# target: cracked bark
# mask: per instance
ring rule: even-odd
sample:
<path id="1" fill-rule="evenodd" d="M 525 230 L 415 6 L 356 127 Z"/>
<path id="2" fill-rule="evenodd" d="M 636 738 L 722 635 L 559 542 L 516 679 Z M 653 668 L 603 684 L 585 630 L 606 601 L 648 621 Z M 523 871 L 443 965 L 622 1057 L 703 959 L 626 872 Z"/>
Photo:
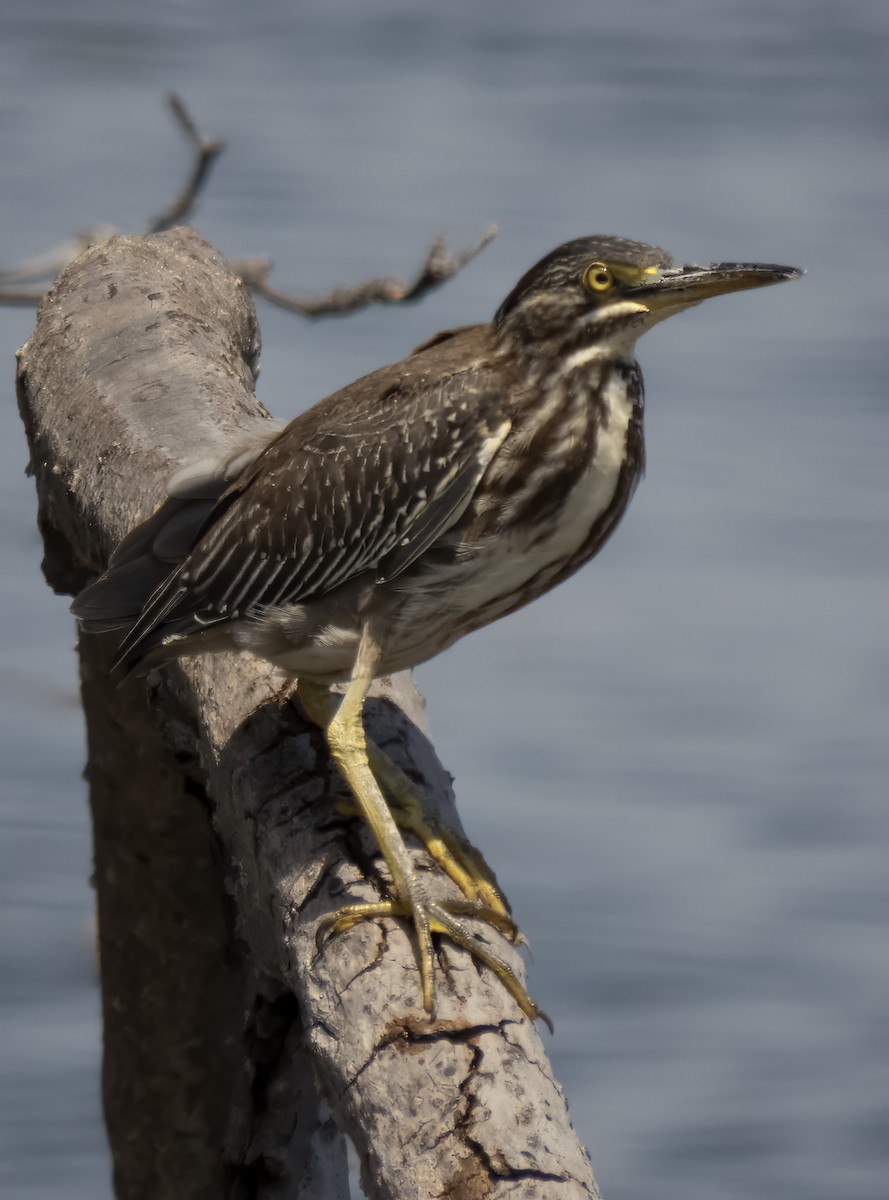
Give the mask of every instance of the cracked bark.
<path id="1" fill-rule="evenodd" d="M 370 922 L 316 944 L 319 920 L 346 900 L 374 900 L 380 892 L 379 860 L 361 823 L 335 811 L 344 787 L 329 765 L 320 737 L 292 707 L 270 702 L 280 678 L 254 659 L 225 657 L 190 660 L 114 689 L 107 680 L 108 639 L 82 638 L 80 648 L 95 844 L 105 1034 L 104 1095 L 118 1197 L 243 1197 L 331 1200 L 348 1195 L 342 1145 L 332 1121 L 355 1140 L 367 1193 L 376 1198 L 597 1197 L 597 1190 L 536 1032 L 497 983 L 459 948 L 442 946 L 435 1020 L 423 1013 L 412 942 L 400 922 Z M 177 231 L 95 245 L 65 270 L 41 308 L 34 336 L 19 354 L 18 391 L 36 478 L 46 578 L 57 592 L 75 593 L 101 569 L 117 540 L 161 500 L 167 476 L 188 458 L 218 453 L 264 413 L 252 393 L 258 340 L 252 303 L 216 253 L 192 231 Z M 459 828 L 448 778 L 431 747 L 421 702 L 408 675 L 377 683 L 368 710 L 368 729 L 404 768 L 422 779 L 431 806 Z"/>

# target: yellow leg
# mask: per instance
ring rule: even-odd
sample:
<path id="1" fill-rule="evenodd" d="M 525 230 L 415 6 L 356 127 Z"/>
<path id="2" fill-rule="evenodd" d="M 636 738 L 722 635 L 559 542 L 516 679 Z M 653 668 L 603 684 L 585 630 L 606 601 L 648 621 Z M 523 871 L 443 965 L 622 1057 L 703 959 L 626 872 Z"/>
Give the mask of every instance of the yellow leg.
<path id="1" fill-rule="evenodd" d="M 365 739 L 369 765 L 376 780 L 388 797 L 390 810 L 399 828 L 413 834 L 422 842 L 430 856 L 455 883 L 469 900 L 497 914 L 493 921 L 516 944 L 525 944 L 525 939 L 512 919 L 508 905 L 498 888 L 494 875 L 481 853 L 465 839 L 425 814 L 421 797 L 414 782 L 371 739 Z M 327 690 L 303 685 L 298 689 L 304 705 L 313 721 L 326 728 L 337 711 L 337 698 Z M 338 808 L 350 815 L 361 811 L 356 802 L 346 802 Z"/>
<path id="2" fill-rule="evenodd" d="M 425 815 L 421 799 L 412 780 L 373 742 L 368 742 L 369 760 L 374 775 L 393 803 L 393 814 L 400 828 L 414 834 L 422 843 L 432 858 L 450 877 L 469 900 L 480 903 L 499 916 L 498 927 L 517 943 L 524 939 L 512 919 L 508 905 L 498 888 L 493 874 L 481 853 L 465 839 Z"/>
<path id="3" fill-rule="evenodd" d="M 331 754 L 373 832 L 391 874 L 395 892 L 394 900 L 377 904 L 347 906 L 333 915 L 329 923 L 334 932 L 344 930 L 361 920 L 387 915 L 411 918 L 417 935 L 424 1009 L 434 1011 L 434 962 L 432 933 L 444 934 L 494 971 L 521 1008 L 532 1019 L 545 1016 L 529 996 L 511 967 L 483 944 L 457 916 L 471 913 L 499 927 L 503 915 L 478 900 L 440 901 L 429 896 L 372 771 L 362 719 L 364 702 L 380 659 L 380 649 L 368 629 L 364 630 L 350 683 L 335 714 L 326 721 L 326 735 Z M 324 700 L 318 685 L 303 683 L 297 686 L 310 712 L 328 718 L 330 705 Z"/>

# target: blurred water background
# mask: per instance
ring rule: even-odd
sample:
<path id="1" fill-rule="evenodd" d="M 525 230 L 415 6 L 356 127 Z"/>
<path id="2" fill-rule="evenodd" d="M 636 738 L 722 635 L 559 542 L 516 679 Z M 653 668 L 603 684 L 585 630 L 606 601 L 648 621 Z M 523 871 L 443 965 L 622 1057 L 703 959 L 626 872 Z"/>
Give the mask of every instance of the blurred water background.
<path id="1" fill-rule="evenodd" d="M 4 8 L 0 61 L 1 263 L 15 264 L 100 221 L 134 233 L 178 191 L 189 157 L 162 107 L 166 90 L 179 90 L 207 133 L 228 139 L 195 223 L 228 256 L 271 255 L 279 285 L 308 294 L 385 273 L 411 274 L 438 228 L 464 244 L 496 220 L 499 239 L 457 279 L 416 308 L 377 310 L 311 327 L 263 305 L 263 401 L 286 418 L 334 388 L 406 351 L 441 327 L 488 318 L 523 270 L 560 241 L 605 231 L 660 243 L 684 261 L 763 260 L 806 266 L 803 282 L 717 301 L 659 328 L 639 345 L 648 387 L 649 473 L 621 530 L 598 561 L 552 596 L 464 643 L 419 672 L 439 750 L 456 777 L 465 824 L 497 870 L 534 949 L 531 990 L 557 1022 L 549 1049 L 607 1200 L 884 1199 L 889 1175 L 888 605 L 889 413 L 886 390 L 889 11 L 883 0 L 578 0 L 424 3 L 419 0 L 160 0 L 152 5 L 37 0 Z M 3 534 L 0 867 L 0 1193 L 9 1200 L 105 1200 L 111 1189 L 100 1111 L 98 998 L 91 951 L 90 847 L 72 619 L 42 583 L 34 497 L 13 398 L 13 352 L 33 327 L 29 310 L 0 310 Z"/>

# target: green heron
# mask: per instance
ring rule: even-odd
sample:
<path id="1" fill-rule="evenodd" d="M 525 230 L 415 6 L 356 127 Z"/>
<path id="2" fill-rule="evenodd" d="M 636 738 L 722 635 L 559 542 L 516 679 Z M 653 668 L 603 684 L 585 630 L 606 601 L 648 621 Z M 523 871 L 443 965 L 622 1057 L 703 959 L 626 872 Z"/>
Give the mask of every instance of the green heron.
<path id="1" fill-rule="evenodd" d="M 416 930 L 424 1007 L 434 1010 L 433 934 L 445 935 L 494 970 L 529 1017 L 542 1015 L 506 962 L 472 933 L 464 918 L 472 914 L 516 939 L 519 934 L 480 855 L 447 831 L 424 822 L 411 783 L 364 734 L 363 707 L 371 681 L 436 656 L 459 638 L 521 607 L 567 578 L 597 553 L 619 522 L 644 469 L 643 382 L 633 349 L 640 335 L 662 320 L 710 297 L 796 278 L 802 272 L 786 266 L 747 264 L 676 267 L 661 249 L 623 239 L 600 236 L 576 239 L 554 250 L 523 275 L 489 323 L 441 332 L 400 362 L 381 368 L 321 401 L 267 441 L 217 466 L 188 468 L 172 479 L 166 505 L 123 540 L 102 577 L 79 596 L 72 609 L 88 632 L 125 628 L 117 663 L 145 669 L 170 658 L 218 650 L 249 650 L 284 671 L 312 719 L 324 728 L 332 757 L 375 836 L 392 877 L 391 899 L 343 908 L 329 920 L 337 931 L 379 915 L 405 916 Z M 461 900 L 435 899 L 414 864 L 398 824 L 415 829 L 463 890 Z M 347 681 L 341 701 L 329 687 Z"/>

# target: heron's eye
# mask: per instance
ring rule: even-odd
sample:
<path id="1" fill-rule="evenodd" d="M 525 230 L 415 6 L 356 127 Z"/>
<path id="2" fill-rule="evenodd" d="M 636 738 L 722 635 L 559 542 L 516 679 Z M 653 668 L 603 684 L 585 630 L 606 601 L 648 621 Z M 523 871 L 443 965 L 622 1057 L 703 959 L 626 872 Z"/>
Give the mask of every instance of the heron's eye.
<path id="1" fill-rule="evenodd" d="M 583 277 L 584 286 L 593 293 L 604 293 L 613 288 L 615 281 L 614 274 L 606 264 L 601 262 L 593 262 L 586 270 Z"/>

